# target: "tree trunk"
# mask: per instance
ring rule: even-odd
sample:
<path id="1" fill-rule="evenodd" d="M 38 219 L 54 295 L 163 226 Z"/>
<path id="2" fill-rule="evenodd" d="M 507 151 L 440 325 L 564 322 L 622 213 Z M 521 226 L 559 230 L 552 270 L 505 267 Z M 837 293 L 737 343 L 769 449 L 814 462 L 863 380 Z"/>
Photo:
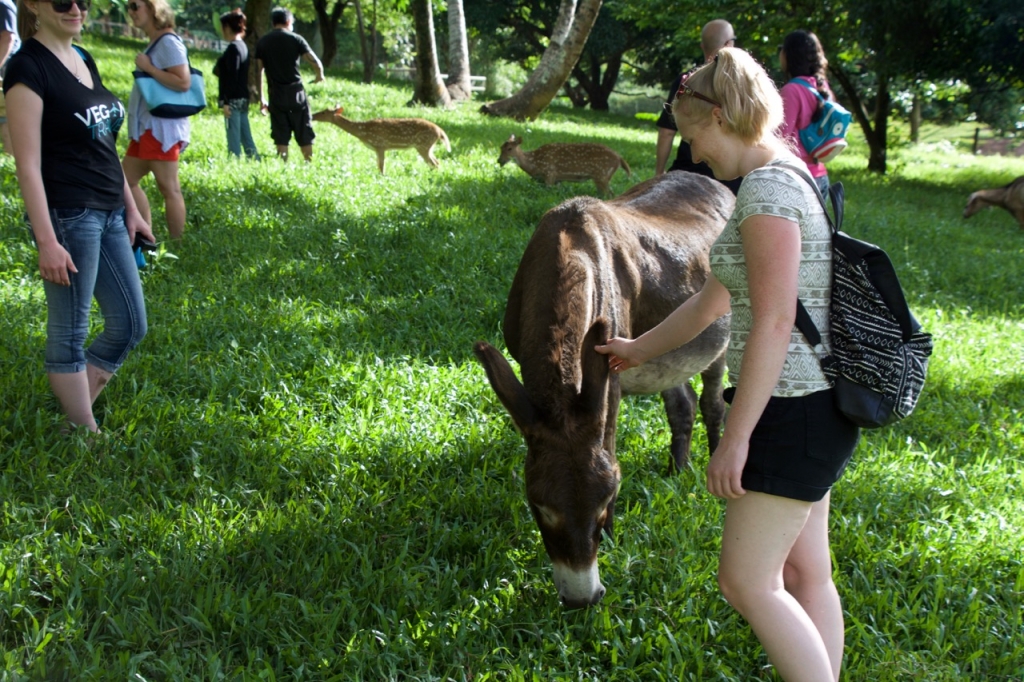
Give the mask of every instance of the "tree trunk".
<path id="1" fill-rule="evenodd" d="M 431 0 L 412 0 L 410 4 L 412 8 L 416 35 L 416 54 L 414 62 L 416 68 L 414 96 L 412 102 L 423 104 L 429 106 L 450 106 L 451 99 L 440 75 L 434 33 L 432 5 Z"/>
<path id="2" fill-rule="evenodd" d="M 244 11 L 247 17 L 247 28 L 245 39 L 250 54 L 254 56 L 256 44 L 260 38 L 271 30 L 270 16 L 272 5 L 271 0 L 246 0 Z M 258 83 L 257 60 L 253 57 L 250 61 L 250 68 L 248 82 L 251 97 L 254 101 L 258 90 Z"/>
<path id="3" fill-rule="evenodd" d="M 922 121 L 922 100 L 918 85 L 915 85 L 913 95 L 911 112 L 910 113 L 910 138 L 913 143 L 918 143 L 920 135 L 920 129 Z"/>
<path id="4" fill-rule="evenodd" d="M 868 170 L 884 174 L 886 170 L 887 119 L 891 101 L 888 91 L 888 76 L 881 73 L 877 74 L 878 90 L 875 113 L 869 115 L 865 105 L 851 79 L 841 67 L 830 65 L 828 70 L 840 83 L 850 103 L 850 110 L 860 125 L 869 145 L 869 159 Z"/>
<path id="5" fill-rule="evenodd" d="M 372 6 L 373 12 L 373 18 L 370 28 L 368 37 L 365 27 L 360 0 L 354 0 L 357 22 L 357 26 L 363 63 L 363 82 L 368 84 L 373 82 L 376 65 L 377 45 L 378 37 L 376 25 L 377 17 L 377 0 L 373 0 Z"/>
<path id="6" fill-rule="evenodd" d="M 318 20 L 320 36 L 323 46 L 321 60 L 325 67 L 330 65 L 338 50 L 336 31 L 344 10 L 348 4 L 348 0 L 337 0 L 332 8 L 328 11 L 328 0 L 313 0 L 313 6 Z"/>
<path id="7" fill-rule="evenodd" d="M 581 85 L 573 85 L 571 80 L 567 80 L 563 87 L 564 93 L 570 100 L 574 108 L 585 108 L 589 102 L 589 100 L 586 88 Z"/>
<path id="8" fill-rule="evenodd" d="M 874 133 L 868 141 L 870 151 L 868 169 L 881 174 L 885 174 L 887 163 L 887 124 L 891 102 L 890 95 L 888 91 L 888 77 L 879 73 L 878 88 L 876 99 L 876 109 L 874 113 Z"/>
<path id="9" fill-rule="evenodd" d="M 621 69 L 623 53 L 618 53 L 609 56 L 603 75 L 601 74 L 602 63 L 594 56 L 590 55 L 589 73 L 578 64 L 573 68 L 573 74 L 586 94 L 584 102 L 589 101 L 592 110 L 608 111 L 610 96 L 614 89 Z M 577 101 L 573 99 L 575 106 Z"/>
<path id="10" fill-rule="evenodd" d="M 470 64 L 466 24 L 462 0 L 448 0 L 449 46 L 449 70 L 447 88 L 452 100 L 468 100 L 472 97 Z"/>
<path id="11" fill-rule="evenodd" d="M 578 60 L 601 7 L 602 0 L 580 0 L 578 12 L 576 0 L 561 0 L 559 12 L 551 38 L 538 66 L 521 89 L 510 97 L 484 105 L 481 109 L 482 113 L 519 119 L 534 119 L 546 109 L 567 80 Z"/>

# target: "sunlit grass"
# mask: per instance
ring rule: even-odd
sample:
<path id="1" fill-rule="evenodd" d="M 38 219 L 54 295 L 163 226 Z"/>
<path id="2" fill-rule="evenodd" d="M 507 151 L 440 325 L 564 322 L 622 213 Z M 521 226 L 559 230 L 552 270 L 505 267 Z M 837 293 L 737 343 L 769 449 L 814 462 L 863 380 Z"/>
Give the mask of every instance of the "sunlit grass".
<path id="1" fill-rule="evenodd" d="M 472 104 L 449 112 L 404 107 L 411 93 L 397 84 L 364 85 L 336 74 L 311 90 L 316 108 L 342 104 L 353 117 L 417 115 L 439 122 L 453 142 L 435 172 L 411 150 L 388 153 L 388 175 L 378 176 L 374 153 L 337 128 L 319 126 L 313 165 L 274 160 L 267 121 L 253 112 L 254 135 L 267 160 L 255 165 L 228 159 L 222 120 L 211 110 L 193 119 L 193 141 L 180 170 L 190 218 L 182 244 L 164 243 L 143 273 L 151 332 L 98 402 L 98 412 L 111 438 L 96 444 L 57 435 L 60 418 L 41 369 L 45 308 L 10 157 L 0 158 L 0 364 L 0 647 L 4 679 L 772 680 L 774 674 L 750 631 L 719 595 L 715 582 L 722 504 L 702 489 L 707 439 L 698 431 L 693 470 L 665 479 L 668 429 L 658 399 L 631 399 L 620 416 L 619 447 L 624 473 L 615 537 L 600 553 L 608 595 L 598 608 L 562 612 L 522 490 L 523 446 L 469 351 L 478 338 L 500 345 L 505 296 L 520 255 L 541 214 L 567 197 L 595 191 L 592 182 L 545 188 L 513 166 L 497 166 L 498 146 L 513 131 L 533 146 L 557 140 L 599 140 L 623 153 L 635 175 L 613 177 L 616 192 L 653 174 L 655 132 L 649 122 L 557 107 L 529 124 L 480 117 Z M 834 491 L 833 548 L 847 624 L 846 680 L 1016 680 L 1024 678 L 1024 504 L 1024 472 L 1021 465 L 1024 337 L 1024 234 L 1006 212 L 991 209 L 965 221 L 959 216 L 970 192 L 1024 174 L 1022 161 L 976 157 L 936 143 L 891 149 L 888 177 L 867 174 L 863 142 L 857 141 L 830 169 L 848 187 L 846 230 L 883 245 L 894 258 L 915 311 L 937 342 L 920 411 L 899 427 L 866 434 L 849 473 Z M 134 46 L 87 40 L 109 85 L 126 98 Z M 160 241 L 167 234 L 157 193 L 150 184 Z M 192 61 L 209 74 L 213 55 L 199 54 Z"/>

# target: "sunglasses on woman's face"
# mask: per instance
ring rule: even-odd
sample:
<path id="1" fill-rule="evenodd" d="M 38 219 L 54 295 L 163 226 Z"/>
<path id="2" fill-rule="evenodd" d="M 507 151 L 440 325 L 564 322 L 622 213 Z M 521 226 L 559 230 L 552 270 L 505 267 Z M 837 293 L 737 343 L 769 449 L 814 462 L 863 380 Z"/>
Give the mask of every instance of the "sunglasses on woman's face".
<path id="1" fill-rule="evenodd" d="M 139 10 L 141 6 L 141 4 L 136 2 L 130 2 L 127 6 L 127 10 L 134 12 Z"/>
<path id="2" fill-rule="evenodd" d="M 73 4 L 77 4 L 81 12 L 88 12 L 92 0 L 42 0 L 45 1 L 49 1 L 54 11 L 58 13 L 69 13 Z"/>

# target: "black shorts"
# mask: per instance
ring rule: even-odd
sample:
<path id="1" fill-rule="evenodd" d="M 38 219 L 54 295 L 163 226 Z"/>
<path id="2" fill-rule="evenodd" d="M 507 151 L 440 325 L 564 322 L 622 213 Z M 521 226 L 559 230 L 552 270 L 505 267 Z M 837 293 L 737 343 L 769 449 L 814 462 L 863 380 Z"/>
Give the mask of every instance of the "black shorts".
<path id="1" fill-rule="evenodd" d="M 859 438 L 859 428 L 837 410 L 834 403 L 833 391 L 829 389 L 794 398 L 771 397 L 750 438 L 748 457 L 741 479 L 744 489 L 810 502 L 820 501 L 846 469 Z"/>
<path id="2" fill-rule="evenodd" d="M 287 111 L 279 109 L 272 105 L 268 106 L 271 128 L 271 138 L 277 146 L 288 146 L 293 133 L 297 143 L 300 147 L 312 145 L 315 135 L 312 125 L 311 112 L 307 102 L 303 107 L 295 110 Z"/>

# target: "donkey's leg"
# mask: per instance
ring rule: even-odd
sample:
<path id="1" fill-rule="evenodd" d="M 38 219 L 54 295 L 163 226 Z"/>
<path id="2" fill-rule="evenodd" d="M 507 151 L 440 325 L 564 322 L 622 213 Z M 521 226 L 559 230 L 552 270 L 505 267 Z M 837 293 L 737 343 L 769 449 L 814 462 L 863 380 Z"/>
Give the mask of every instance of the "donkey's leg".
<path id="1" fill-rule="evenodd" d="M 702 419 L 706 429 L 710 454 L 714 453 L 719 444 L 725 416 L 725 403 L 722 395 L 724 374 L 726 366 L 725 359 L 725 351 L 701 373 L 703 385 L 699 403 Z"/>
<path id="2" fill-rule="evenodd" d="M 661 392 L 672 436 L 670 447 L 669 474 L 679 472 L 689 464 L 692 435 L 697 401 L 697 396 L 691 385 L 687 383 Z"/>

